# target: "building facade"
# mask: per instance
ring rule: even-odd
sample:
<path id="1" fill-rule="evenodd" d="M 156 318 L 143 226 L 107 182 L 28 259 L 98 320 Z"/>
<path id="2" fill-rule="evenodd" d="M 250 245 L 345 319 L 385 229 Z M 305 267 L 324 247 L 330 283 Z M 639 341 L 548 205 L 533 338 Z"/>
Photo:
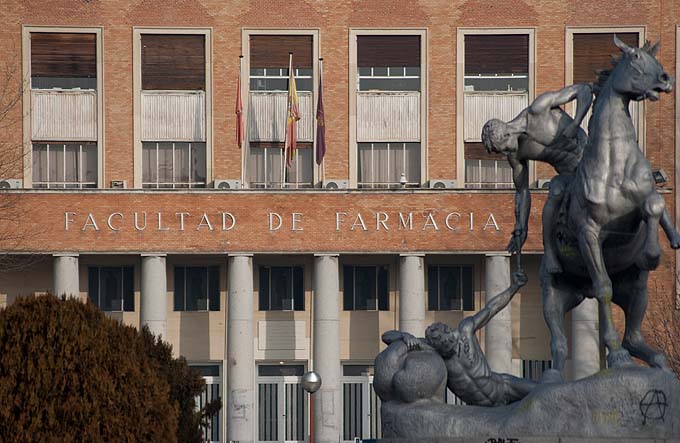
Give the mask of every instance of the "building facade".
<path id="1" fill-rule="evenodd" d="M 208 385 L 200 401 L 222 396 L 224 406 L 206 430 L 210 441 L 303 441 L 309 438 L 309 397 L 299 385 L 300 375 L 313 368 L 324 380 L 314 399 L 314 430 L 317 441 L 349 441 L 379 437 L 379 402 L 371 388 L 373 359 L 382 348 L 381 333 L 396 328 L 421 336 L 432 321 L 455 324 L 509 285 L 514 260 L 505 251 L 515 224 L 512 173 L 504 157 L 488 154 L 481 144 L 481 126 L 491 117 L 509 120 L 543 92 L 594 79 L 594 70 L 608 67 L 614 33 L 629 44 L 661 40 L 660 61 L 673 76 L 678 62 L 680 7 L 659 1 L 641 2 L 413 1 L 207 1 L 31 2 L 10 0 L 2 19 L 0 49 L 6 93 L 0 97 L 0 166 L 4 217 L 0 232 L 0 249 L 11 265 L 0 277 L 0 302 L 6 306 L 19 296 L 51 292 L 90 300 L 112 317 L 139 327 L 146 325 L 202 371 Z M 550 363 L 549 334 L 543 319 L 538 271 L 542 252 L 540 213 L 553 170 L 544 164 L 531 165 L 532 201 L 530 232 L 521 261 L 530 282 L 478 337 L 494 370 L 536 379 Z M 653 167 L 668 178 L 658 186 L 672 215 L 676 213 L 677 100 L 674 92 L 653 103 L 634 103 L 630 109 L 641 147 Z M 595 303 L 586 302 L 567 317 L 570 346 L 568 377 L 579 378 L 599 370 L 602 361 Z M 290 167 L 283 166 L 290 55 L 299 93 L 298 151 Z M 676 255 L 663 240 L 664 259 L 650 278 L 650 288 L 675 292 Z M 317 150 L 316 111 L 322 90 L 327 144 L 323 159 Z M 239 78 L 245 130 L 243 146 L 236 146 L 236 107 Z"/>

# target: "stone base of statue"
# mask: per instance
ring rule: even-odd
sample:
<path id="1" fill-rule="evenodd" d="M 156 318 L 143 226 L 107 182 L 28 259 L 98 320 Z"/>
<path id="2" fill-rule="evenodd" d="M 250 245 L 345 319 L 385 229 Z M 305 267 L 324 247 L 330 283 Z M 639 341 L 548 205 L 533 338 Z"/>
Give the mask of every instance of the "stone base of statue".
<path id="1" fill-rule="evenodd" d="M 631 367 L 617 370 L 604 370 L 590 377 L 574 382 L 541 384 L 521 401 L 503 407 L 485 407 L 448 405 L 430 400 L 423 400 L 412 403 L 383 402 L 381 410 L 383 438 L 387 440 L 410 441 L 475 441 L 485 442 L 504 441 L 559 441 L 565 437 L 587 441 L 611 438 L 638 441 L 680 441 L 680 381 L 673 375 L 658 369 Z"/>

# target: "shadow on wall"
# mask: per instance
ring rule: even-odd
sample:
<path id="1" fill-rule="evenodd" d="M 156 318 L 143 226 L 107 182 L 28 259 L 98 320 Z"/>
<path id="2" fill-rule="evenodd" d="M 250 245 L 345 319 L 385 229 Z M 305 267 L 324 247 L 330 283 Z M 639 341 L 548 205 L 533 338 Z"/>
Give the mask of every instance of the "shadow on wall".
<path id="1" fill-rule="evenodd" d="M 354 311 L 350 313 L 349 329 L 350 327 L 350 335 L 349 358 L 353 360 L 373 360 L 380 351 L 380 344 L 379 311 Z"/>
<path id="2" fill-rule="evenodd" d="M 181 312 L 179 315 L 179 330 L 180 332 L 178 353 L 184 356 L 189 360 L 210 360 L 210 312 Z"/>

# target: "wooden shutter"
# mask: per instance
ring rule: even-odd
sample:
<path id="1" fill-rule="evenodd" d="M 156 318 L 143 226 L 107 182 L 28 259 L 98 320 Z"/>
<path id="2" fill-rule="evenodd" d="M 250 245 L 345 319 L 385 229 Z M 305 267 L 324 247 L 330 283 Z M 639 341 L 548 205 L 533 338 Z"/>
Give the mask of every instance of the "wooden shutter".
<path id="1" fill-rule="evenodd" d="M 312 69 L 313 40 L 311 35 L 250 35 L 250 68 L 288 68 L 289 64 L 289 53 L 293 52 L 293 66 L 296 68 Z"/>
<path id="2" fill-rule="evenodd" d="M 31 33 L 31 77 L 87 78 L 96 78 L 97 73 L 96 58 L 96 34 L 80 33 Z"/>
<path id="3" fill-rule="evenodd" d="M 573 83 L 595 82 L 597 78 L 596 71 L 611 68 L 611 57 L 620 55 L 621 51 L 616 47 L 613 41 L 614 33 L 581 33 L 573 35 Z M 638 33 L 616 33 L 617 37 L 630 46 L 638 47 Z"/>
<path id="4" fill-rule="evenodd" d="M 177 35 L 155 34 L 141 34 L 142 89 L 147 90 L 205 90 L 205 35 Z"/>
<path id="5" fill-rule="evenodd" d="M 359 35 L 357 38 L 357 61 L 358 67 L 420 67 L 421 63 L 420 50 L 420 36 L 414 35 Z"/>
<path id="6" fill-rule="evenodd" d="M 529 35 L 525 34 L 515 35 L 465 35 L 465 75 L 488 74 L 527 74 L 529 70 Z"/>

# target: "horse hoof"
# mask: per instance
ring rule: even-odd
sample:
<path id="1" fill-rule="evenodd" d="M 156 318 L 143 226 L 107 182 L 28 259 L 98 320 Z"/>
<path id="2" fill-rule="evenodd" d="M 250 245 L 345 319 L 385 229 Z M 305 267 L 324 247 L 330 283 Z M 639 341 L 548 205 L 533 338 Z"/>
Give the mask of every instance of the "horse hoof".
<path id="1" fill-rule="evenodd" d="M 630 356 L 629 352 L 624 349 L 618 349 L 620 350 L 610 352 L 607 357 L 608 367 L 611 368 L 619 368 L 635 366 L 635 364 Z"/>
<path id="2" fill-rule="evenodd" d="M 544 384 L 545 383 L 561 383 L 565 381 L 561 372 L 555 369 L 546 369 L 543 373 L 540 379 L 540 383 Z"/>

